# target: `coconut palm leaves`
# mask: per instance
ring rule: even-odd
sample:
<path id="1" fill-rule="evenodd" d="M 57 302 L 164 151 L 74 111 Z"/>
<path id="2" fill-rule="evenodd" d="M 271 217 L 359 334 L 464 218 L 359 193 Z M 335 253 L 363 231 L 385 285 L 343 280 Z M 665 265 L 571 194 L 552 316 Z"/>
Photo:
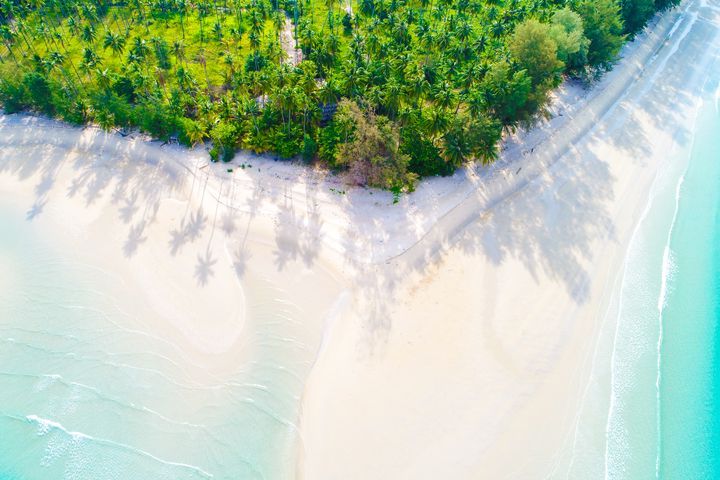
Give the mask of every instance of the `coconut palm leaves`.
<path id="1" fill-rule="evenodd" d="M 364 154 L 363 166 L 378 185 L 397 186 L 397 178 L 412 179 L 404 173 L 449 173 L 453 167 L 470 160 L 491 161 L 502 127 L 512 128 L 533 118 L 561 74 L 583 74 L 591 68 L 608 66 L 622 42 L 622 14 L 631 15 L 640 0 L 600 0 L 360 0 L 353 2 L 330 0 L 129 0 L 120 3 L 95 0 L 0 0 L 0 100 L 27 106 L 69 118 L 88 117 L 104 125 L 135 125 L 161 138 L 173 133 L 190 145 L 209 137 L 223 143 L 223 158 L 236 146 L 276 152 L 286 156 L 316 154 L 334 168 L 349 167 L 353 159 L 337 160 L 337 152 Z M 293 46 L 303 51 L 299 65 L 284 64 L 280 35 L 288 26 L 291 21 Z M 350 148 L 352 124 L 365 126 L 371 130 Z M 380 151 L 386 156 L 373 164 L 365 154 Z M 339 124 L 333 119 L 340 103 L 345 123 Z M 655 3 L 667 7 L 676 0 L 659 0 Z M 392 169 L 407 169 L 399 176 Z"/>

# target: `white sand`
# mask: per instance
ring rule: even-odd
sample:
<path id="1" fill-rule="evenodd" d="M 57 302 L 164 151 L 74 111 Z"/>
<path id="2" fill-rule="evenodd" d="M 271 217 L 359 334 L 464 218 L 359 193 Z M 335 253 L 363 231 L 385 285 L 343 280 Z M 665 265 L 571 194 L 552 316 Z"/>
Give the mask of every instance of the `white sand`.
<path id="1" fill-rule="evenodd" d="M 625 61 L 592 92 L 587 105 L 568 113 L 524 137 L 530 143 L 513 145 L 493 175 L 439 221 L 427 237 L 385 266 L 359 277 L 353 317 L 335 323 L 308 384 L 304 401 L 302 474 L 308 479 L 565 478 L 574 428 L 598 335 L 617 274 L 621 273 L 627 244 L 645 207 L 656 172 L 689 137 L 697 99 L 705 81 L 703 64 L 713 58 L 718 34 L 716 12 L 695 1 L 684 16 L 677 11 L 666 15 L 649 35 L 625 49 Z M 518 153 L 534 148 L 534 152 L 519 159 Z M 438 248 L 441 257 L 427 261 Z M 551 138 L 543 139 L 543 131 L 553 131 Z M 591 452 L 601 459 L 605 451 Z"/>
<path id="2" fill-rule="evenodd" d="M 490 168 L 471 166 L 448 178 L 429 179 L 394 206 L 390 193 L 347 187 L 322 171 L 242 154 L 229 165 L 207 165 L 207 153 L 107 134 L 93 128 L 77 129 L 29 116 L 0 116 L 0 194 L 27 212 L 28 220 L 79 258 L 127 279 L 127 300 L 159 320 L 154 327 L 222 370 L 224 360 L 252 357 L 242 342 L 244 328 L 253 315 L 252 287 L 261 281 L 276 288 L 283 300 L 299 307 L 307 337 L 323 341 L 303 396 L 297 477 L 310 479 L 435 478 L 535 478 L 550 475 L 566 448 L 588 373 L 588 361 L 630 236 L 647 201 L 653 178 L 689 125 L 700 80 L 698 67 L 707 56 L 703 48 L 717 33 L 708 20 L 716 14 L 696 0 L 687 4 L 690 13 L 668 12 L 652 31 L 624 49 L 624 61 L 590 92 L 568 82 L 558 93 L 552 119 L 507 141 L 502 158 Z"/>

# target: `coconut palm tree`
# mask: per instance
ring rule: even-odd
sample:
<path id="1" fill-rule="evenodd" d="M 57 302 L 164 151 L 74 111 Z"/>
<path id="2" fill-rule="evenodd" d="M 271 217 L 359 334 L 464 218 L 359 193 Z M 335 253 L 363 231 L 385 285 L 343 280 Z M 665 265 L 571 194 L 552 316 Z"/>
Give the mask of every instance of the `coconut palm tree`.
<path id="1" fill-rule="evenodd" d="M 185 132 L 191 145 L 191 146 L 195 146 L 203 141 L 207 137 L 207 133 L 200 123 L 192 121 L 194 122 L 189 122 L 186 126 Z"/>
<path id="2" fill-rule="evenodd" d="M 0 37 L 5 45 L 9 55 L 10 55 L 17 67 L 19 67 L 18 61 L 13 49 L 13 44 L 17 35 L 6 25 L 0 25 Z"/>
<path id="3" fill-rule="evenodd" d="M 185 45 L 183 41 L 176 40 L 173 44 L 172 49 L 173 53 L 176 58 L 177 63 L 184 64 L 186 58 L 185 55 Z"/>
<path id="4" fill-rule="evenodd" d="M 113 53 L 119 56 L 124 52 L 126 41 L 126 37 L 121 34 L 113 32 L 108 30 L 105 34 L 103 41 L 103 45 L 105 49 L 110 48 Z"/>
<path id="5" fill-rule="evenodd" d="M 82 27 L 81 33 L 81 38 L 85 43 L 90 44 L 94 43 L 97 35 L 94 26 L 91 24 L 87 24 Z"/>

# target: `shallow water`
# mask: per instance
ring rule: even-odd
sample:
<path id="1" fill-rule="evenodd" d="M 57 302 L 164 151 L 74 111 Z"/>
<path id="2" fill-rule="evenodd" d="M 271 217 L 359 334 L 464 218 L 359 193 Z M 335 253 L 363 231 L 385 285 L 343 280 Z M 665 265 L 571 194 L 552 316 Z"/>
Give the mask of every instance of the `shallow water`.
<path id="1" fill-rule="evenodd" d="M 717 247 L 720 243 L 720 117 L 714 95 L 707 95 L 699 111 L 692 142 L 670 155 L 672 163 L 664 168 L 656 184 L 652 200 L 634 238 L 626 265 L 617 307 L 617 327 L 613 344 L 605 453 L 604 477 L 616 479 L 656 478 L 669 479 L 720 479 L 720 363 L 716 349 L 720 336 L 720 255 Z M 714 88 L 718 82 L 708 82 Z"/>
<path id="2" fill-rule="evenodd" d="M 597 478 L 628 480 L 651 478 L 668 479 L 720 479 L 720 359 L 717 346 L 720 341 L 720 187 L 720 110 L 719 105 L 720 63 L 710 49 L 705 62 L 694 71 L 693 81 L 703 86 L 692 121 L 675 132 L 672 151 L 666 151 L 646 207 L 632 236 L 623 270 L 619 273 L 593 356 L 592 375 L 584 393 L 576 428 L 569 442 L 570 460 L 567 470 L 557 469 L 552 478 Z"/>
<path id="3" fill-rule="evenodd" d="M 282 300 L 283 294 L 259 277 L 248 282 L 246 294 L 251 306 L 242 342 L 226 352 L 211 354 L 194 352 L 176 336 L 163 334 L 160 319 L 136 316 L 142 310 L 129 305 L 143 300 L 124 280 L 93 265 L 83 264 L 71 250 L 57 252 L 19 208 L 0 203 L 0 434 L 0 479 L 110 479 L 291 478 L 296 456 L 297 422 L 302 387 L 317 347 L 312 337 L 302 333 L 298 308 Z"/>
<path id="4" fill-rule="evenodd" d="M 658 474 L 660 478 L 678 478 L 711 479 L 720 478 L 720 358 L 717 353 L 720 341 L 720 204 L 720 115 L 715 104 L 709 102 L 700 114 L 690 164 L 678 191 L 678 209 L 666 255 L 666 293 L 660 303 L 662 334 L 660 349 L 659 408 L 658 424 L 660 440 L 658 447 Z"/>

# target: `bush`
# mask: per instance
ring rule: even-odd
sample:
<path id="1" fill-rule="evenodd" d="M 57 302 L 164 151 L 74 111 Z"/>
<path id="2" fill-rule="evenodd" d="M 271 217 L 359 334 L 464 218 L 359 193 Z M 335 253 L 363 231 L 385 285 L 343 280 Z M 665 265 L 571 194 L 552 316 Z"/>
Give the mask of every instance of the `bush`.
<path id="1" fill-rule="evenodd" d="M 411 126 L 400 128 L 401 145 L 400 149 L 402 153 L 407 155 L 410 159 L 408 166 L 408 170 L 422 177 L 427 176 L 446 176 L 452 174 L 453 170 L 451 166 L 440 156 L 440 151 L 427 136 Z"/>
<path id="2" fill-rule="evenodd" d="M 609 68 L 619 51 L 625 38 L 623 34 L 623 24 L 617 0 L 581 0 L 577 5 L 576 10 L 583 20 L 584 32 L 589 41 L 587 60 L 588 65 L 595 69 L 604 70 Z"/>
<path id="3" fill-rule="evenodd" d="M 171 135 L 179 131 L 179 123 L 166 107 L 161 104 L 152 102 L 147 102 L 135 107 L 133 114 L 133 123 L 138 126 L 140 130 L 158 139 L 167 141 Z"/>
<path id="4" fill-rule="evenodd" d="M 584 35 L 584 30 L 583 21 L 580 15 L 566 7 L 555 12 L 552 18 L 550 32 L 557 45 L 557 52 L 558 58 L 565 64 L 567 71 L 578 71 L 586 65 L 590 41 Z"/>
<path id="5" fill-rule="evenodd" d="M 137 100 L 137 96 L 131 79 L 126 76 L 122 75 L 118 75 L 113 82 L 111 87 L 113 92 L 119 96 L 123 97 L 129 102 L 134 104 Z"/>
<path id="6" fill-rule="evenodd" d="M 94 113 L 93 115 L 96 121 L 104 128 L 108 129 L 113 126 L 127 127 L 131 125 L 132 113 L 132 108 L 127 100 L 110 91 L 105 91 L 101 92 L 95 92 L 90 95 L 90 105 Z"/>
<path id="7" fill-rule="evenodd" d="M 318 156 L 322 160 L 331 168 L 336 170 L 346 166 L 344 159 L 338 157 L 338 146 L 343 143 L 349 141 L 354 130 L 355 126 L 350 114 L 350 106 L 355 104 L 346 100 L 342 100 L 338 106 L 337 110 L 331 122 L 324 128 L 320 130 L 318 141 Z"/>
<path id="8" fill-rule="evenodd" d="M 632 36 L 643 28 L 647 22 L 654 13 L 655 9 L 654 0 L 621 0 L 621 10 L 624 22 L 625 32 L 626 33 Z"/>
<path id="9" fill-rule="evenodd" d="M 342 100 L 339 105 L 335 120 L 340 127 L 350 129 L 345 141 L 336 145 L 335 165 L 344 166 L 359 183 L 374 187 L 398 191 L 413 190 L 417 175 L 407 170 L 411 158 L 399 150 L 400 137 L 397 125 L 386 117 L 362 111 L 357 104 L 348 100 Z"/>
<path id="10" fill-rule="evenodd" d="M 57 114 L 61 119 L 72 124 L 81 125 L 88 121 L 88 106 L 84 100 L 80 98 L 74 100 L 72 95 L 65 95 L 64 92 L 57 92 L 54 96 L 53 101 L 56 108 Z"/>
<path id="11" fill-rule="evenodd" d="M 305 134 L 303 140 L 302 156 L 304 161 L 308 163 L 312 162 L 317 154 L 318 148 L 318 144 L 312 136 Z"/>
<path id="12" fill-rule="evenodd" d="M 224 121 L 220 121 L 214 126 L 210 132 L 210 138 L 214 144 L 211 150 L 211 158 L 215 161 L 221 160 L 228 163 L 234 157 L 238 142 L 238 130 L 235 125 Z"/>
<path id="13" fill-rule="evenodd" d="M 178 136 L 178 141 L 185 146 L 192 147 L 208 136 L 204 126 L 199 122 L 189 118 L 182 117 L 177 120 Z"/>
<path id="14" fill-rule="evenodd" d="M 540 88 L 550 88 L 558 83 L 560 73 L 565 65 L 558 57 L 558 46 L 552 34 L 550 26 L 542 23 L 535 19 L 528 19 L 517 26 L 510 39 L 508 47 L 512 55 L 522 68 L 526 70 L 532 80 L 533 86 Z"/>
<path id="15" fill-rule="evenodd" d="M 535 113 L 537 107 L 531 98 L 533 90 L 530 77 L 525 70 L 513 72 L 507 62 L 502 62 L 492 65 L 483 82 L 482 87 L 485 93 L 485 99 L 493 116 L 504 125 L 515 126 L 519 123 L 526 121 Z"/>
<path id="16" fill-rule="evenodd" d="M 10 114 L 19 112 L 29 107 L 27 100 L 27 92 L 25 86 L 20 82 L 12 80 L 0 80 L 0 101 L 6 113 Z"/>
<path id="17" fill-rule="evenodd" d="M 291 124 L 289 132 L 285 125 L 279 125 L 274 128 L 273 143 L 273 149 L 281 158 L 289 159 L 297 156 L 302 152 L 303 142 L 302 126 L 295 124 Z"/>
<path id="18" fill-rule="evenodd" d="M 46 77 L 37 71 L 33 71 L 25 74 L 23 81 L 28 94 L 28 98 L 29 102 L 33 107 L 41 112 L 52 116 L 55 112 L 55 108 L 52 102 L 52 90 L 50 83 Z"/>

